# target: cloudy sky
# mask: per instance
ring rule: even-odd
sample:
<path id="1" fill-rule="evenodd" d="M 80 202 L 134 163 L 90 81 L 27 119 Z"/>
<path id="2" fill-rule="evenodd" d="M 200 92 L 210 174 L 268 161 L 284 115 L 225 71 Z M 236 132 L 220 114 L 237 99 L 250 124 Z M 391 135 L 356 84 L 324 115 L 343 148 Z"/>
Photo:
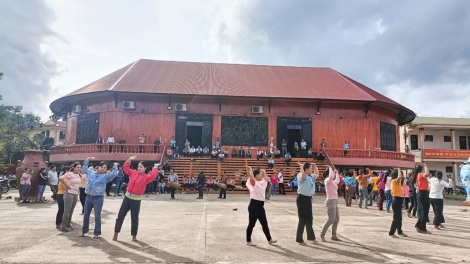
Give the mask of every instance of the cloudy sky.
<path id="1" fill-rule="evenodd" d="M 0 93 L 5 104 L 23 105 L 27 111 L 36 113 L 45 119 L 50 115 L 49 104 L 55 99 L 79 88 L 140 58 L 166 60 L 330 67 L 380 92 L 424 116 L 470 117 L 470 1 L 462 0 L 389 1 L 329 0 L 321 1 L 299 0 L 219 0 L 117 1 L 113 0 L 21 1 L 0 0 L 0 72 L 4 72 L 4 78 L 0 83 Z"/>

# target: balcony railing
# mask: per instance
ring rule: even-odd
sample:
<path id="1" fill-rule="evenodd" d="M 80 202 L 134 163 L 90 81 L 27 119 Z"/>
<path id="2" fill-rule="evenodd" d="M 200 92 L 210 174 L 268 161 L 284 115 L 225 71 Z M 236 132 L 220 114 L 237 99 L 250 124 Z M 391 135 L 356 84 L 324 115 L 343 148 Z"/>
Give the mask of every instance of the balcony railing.
<path id="1" fill-rule="evenodd" d="M 408 161 L 415 162 L 415 154 L 409 154 L 400 152 L 384 151 L 379 150 L 357 149 L 347 149 L 349 150 L 341 149 L 335 149 L 327 148 L 326 150 L 328 154 L 329 158 L 352 158 L 375 159 L 395 160 L 404 161 Z"/>
<path id="2" fill-rule="evenodd" d="M 51 147 L 50 155 L 62 154 L 66 154 L 103 153 L 124 153 L 135 154 L 139 153 L 150 154 L 162 153 L 163 149 L 163 145 L 156 146 L 152 144 L 82 144 L 78 145 L 68 145 Z"/>

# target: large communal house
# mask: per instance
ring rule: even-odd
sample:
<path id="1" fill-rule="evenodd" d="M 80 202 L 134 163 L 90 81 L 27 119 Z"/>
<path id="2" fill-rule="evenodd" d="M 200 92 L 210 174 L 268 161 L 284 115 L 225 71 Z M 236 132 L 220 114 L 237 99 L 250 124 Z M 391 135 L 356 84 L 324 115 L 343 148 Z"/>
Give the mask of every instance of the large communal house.
<path id="1" fill-rule="evenodd" d="M 181 151 L 187 138 L 191 145 L 212 148 L 215 140 L 219 138 L 223 147 L 229 149 L 242 147 L 251 149 L 266 148 L 272 143 L 280 148 L 283 138 L 288 142 L 288 150 L 293 151 L 295 141 L 305 140 L 308 148 L 319 150 L 322 139 L 328 144 L 326 150 L 333 163 L 341 165 L 366 165 L 380 167 L 400 167 L 409 168 L 414 166 L 414 156 L 399 152 L 400 144 L 399 126 L 409 123 L 416 117 L 414 112 L 364 85 L 330 68 L 297 67 L 164 61 L 141 59 L 101 78 L 51 103 L 50 108 L 56 114 L 61 115 L 66 123 L 65 145 L 51 149 L 51 161 L 59 163 L 80 160 L 91 155 L 103 160 L 124 160 L 132 153 L 139 153 L 139 159 L 158 161 L 173 136 Z M 116 142 L 111 148 L 95 146 L 100 134 L 105 140 L 112 135 Z M 349 141 L 351 148 L 347 156 L 342 155 L 345 141 Z M 151 147 L 156 138 L 161 139 L 162 144 L 156 148 Z M 141 144 L 139 137 L 143 134 L 146 138 L 145 144 Z"/>

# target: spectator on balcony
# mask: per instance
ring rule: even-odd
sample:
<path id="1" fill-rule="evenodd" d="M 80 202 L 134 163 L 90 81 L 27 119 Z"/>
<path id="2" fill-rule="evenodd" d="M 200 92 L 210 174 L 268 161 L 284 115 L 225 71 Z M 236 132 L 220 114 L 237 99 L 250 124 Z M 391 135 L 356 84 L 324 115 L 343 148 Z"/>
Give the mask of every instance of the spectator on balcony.
<path id="1" fill-rule="evenodd" d="M 123 144 L 126 144 L 126 140 L 122 139 L 117 143 L 121 144 L 120 149 L 122 154 L 124 152 L 124 148 Z"/>
<path id="2" fill-rule="evenodd" d="M 104 144 L 104 140 L 102 136 L 100 134 L 96 142 L 97 145 L 98 143 L 98 147 L 100 154 L 102 150 L 102 145 L 100 144 Z"/>
<path id="3" fill-rule="evenodd" d="M 244 148 L 242 147 L 239 148 L 239 153 L 238 157 L 241 158 L 245 158 L 246 157 Z"/>
<path id="4" fill-rule="evenodd" d="M 177 146 L 173 151 L 173 158 L 175 159 L 179 159 L 180 156 L 179 151 L 179 147 Z"/>
<path id="5" fill-rule="evenodd" d="M 279 149 L 275 147 L 274 155 L 276 159 L 279 158 L 280 158 L 281 153 Z"/>
<path id="6" fill-rule="evenodd" d="M 173 149 L 172 151 L 171 147 L 167 147 L 169 148 L 166 150 L 166 155 L 168 159 L 172 159 L 173 157 Z"/>
<path id="7" fill-rule="evenodd" d="M 248 146 L 246 153 L 246 158 L 252 158 L 251 146 Z"/>
<path id="8" fill-rule="evenodd" d="M 182 186 L 183 188 L 187 188 L 191 187 L 189 185 L 189 179 L 185 176 L 187 175 L 183 175 L 183 181 Z"/>
<path id="9" fill-rule="evenodd" d="M 189 151 L 190 157 L 194 157 L 196 153 L 196 148 L 195 150 L 194 146 L 192 146 Z"/>
<path id="10" fill-rule="evenodd" d="M 214 143 L 214 147 L 216 151 L 219 151 L 221 148 L 221 143 L 219 139 L 220 138 L 217 138 Z"/>
<path id="11" fill-rule="evenodd" d="M 174 149 L 175 147 L 176 149 L 176 141 L 173 135 L 170 141 L 170 147 Z"/>
<path id="12" fill-rule="evenodd" d="M 204 157 L 208 156 L 210 151 L 209 150 L 207 147 L 204 147 L 203 151 L 202 149 L 203 155 Z"/>
<path id="13" fill-rule="evenodd" d="M 257 152 L 257 160 L 262 159 L 264 154 L 263 150 L 262 149 L 258 149 Z"/>
<path id="14" fill-rule="evenodd" d="M 165 159 L 163 166 L 163 170 L 166 172 L 171 170 L 171 165 L 169 161 L 167 160 L 169 159 Z"/>
<path id="15" fill-rule="evenodd" d="M 146 136 L 144 134 L 140 134 L 142 135 L 139 138 L 139 144 L 140 142 L 141 146 L 139 146 L 139 150 L 141 154 L 144 150 L 144 146 L 141 145 L 145 144 L 146 140 Z"/>
<path id="16" fill-rule="evenodd" d="M 229 153 L 228 148 L 229 147 L 225 147 L 225 150 L 223 152 L 225 158 L 228 158 Z"/>
<path id="17" fill-rule="evenodd" d="M 313 151 L 311 147 L 308 151 L 308 158 L 313 158 Z"/>
<path id="18" fill-rule="evenodd" d="M 194 179 L 194 176 L 192 176 L 189 181 L 190 187 L 191 188 L 196 189 L 196 179 Z"/>
<path id="19" fill-rule="evenodd" d="M 207 178 L 206 185 L 206 187 L 209 188 L 214 188 L 214 180 L 212 176 L 210 176 L 208 180 Z"/>
<path id="20" fill-rule="evenodd" d="M 291 155 L 288 151 L 287 154 L 285 156 L 285 161 L 287 166 L 290 166 L 290 163 L 292 159 Z"/>
<path id="21" fill-rule="evenodd" d="M 222 162 L 223 162 L 225 157 L 224 153 L 222 152 L 224 151 L 220 151 L 219 155 L 218 153 L 219 161 Z"/>
<path id="22" fill-rule="evenodd" d="M 234 148 L 232 148 L 232 155 L 231 153 L 232 157 L 233 158 L 239 157 L 238 156 L 238 154 L 236 149 Z"/>
<path id="23" fill-rule="evenodd" d="M 296 141 L 294 141 L 294 153 L 295 157 L 300 157 L 299 148 L 298 142 Z"/>
<path id="24" fill-rule="evenodd" d="M 284 138 L 283 140 L 282 138 L 282 144 L 281 142 L 282 150 L 282 156 L 285 156 L 287 153 L 287 143 Z"/>
<path id="25" fill-rule="evenodd" d="M 202 149 L 199 144 L 198 147 L 196 149 L 196 156 L 201 157 L 202 157 L 203 150 Z"/>
<path id="26" fill-rule="evenodd" d="M 213 190 L 216 191 L 218 190 L 218 185 L 219 181 L 216 177 L 214 180 L 214 186 Z"/>
<path id="27" fill-rule="evenodd" d="M 190 148 L 188 146 L 185 146 L 184 150 L 183 148 L 183 156 L 185 157 L 189 157 L 190 153 Z"/>
<path id="28" fill-rule="evenodd" d="M 184 145 L 186 148 L 186 146 L 190 148 L 191 146 L 190 142 L 187 138 Z"/>
<path id="29" fill-rule="evenodd" d="M 112 152 L 113 147 L 112 146 L 115 142 L 115 140 L 112 134 L 107 138 L 106 144 L 109 144 L 109 153 L 113 153 Z"/>
<path id="30" fill-rule="evenodd" d="M 268 168 L 271 169 L 273 168 L 275 163 L 272 157 L 270 157 L 270 159 L 268 161 Z"/>
<path id="31" fill-rule="evenodd" d="M 350 145 L 349 141 L 345 141 L 343 148 L 344 148 L 344 156 L 345 158 L 347 154 L 349 149 L 350 149 Z"/>
<path id="32" fill-rule="evenodd" d="M 326 143 L 325 139 L 322 139 L 320 146 L 322 150 L 323 149 L 327 148 L 327 141 Z"/>
<path id="33" fill-rule="evenodd" d="M 322 152 L 320 151 L 319 153 L 318 151 L 317 160 L 322 161 L 325 159 L 325 158 Z"/>
<path id="34" fill-rule="evenodd" d="M 211 159 L 216 159 L 217 161 L 218 156 L 218 152 L 214 149 L 216 148 L 214 148 L 211 153 Z"/>
<path id="35" fill-rule="evenodd" d="M 154 153 L 157 153 L 158 147 L 161 143 L 161 136 L 160 138 L 156 138 L 156 140 L 154 142 Z M 171 149 L 171 146 L 170 147 Z"/>
<path id="36" fill-rule="evenodd" d="M 301 149 L 301 154 L 302 158 L 307 158 L 307 143 L 303 140 L 305 139 L 301 139 L 300 147 Z"/>

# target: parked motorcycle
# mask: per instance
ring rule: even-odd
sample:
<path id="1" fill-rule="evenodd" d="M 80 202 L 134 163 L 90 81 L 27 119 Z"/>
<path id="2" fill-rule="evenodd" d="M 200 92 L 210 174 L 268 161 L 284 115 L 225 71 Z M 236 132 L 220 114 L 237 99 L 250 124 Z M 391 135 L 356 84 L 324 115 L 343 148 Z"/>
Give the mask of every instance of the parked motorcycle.
<path id="1" fill-rule="evenodd" d="M 11 173 L 8 177 L 9 181 L 9 184 L 11 188 L 19 189 L 18 188 L 17 183 L 17 180 L 16 175 L 12 174 Z"/>
<path id="2" fill-rule="evenodd" d="M 2 178 L 0 181 L 0 188 L 1 188 L 3 193 L 8 193 L 8 192 L 10 188 L 10 186 L 8 178 Z"/>
<path id="3" fill-rule="evenodd" d="M 465 185 L 455 185 L 454 188 L 454 193 L 458 195 L 467 195 L 467 194 L 466 190 Z"/>

